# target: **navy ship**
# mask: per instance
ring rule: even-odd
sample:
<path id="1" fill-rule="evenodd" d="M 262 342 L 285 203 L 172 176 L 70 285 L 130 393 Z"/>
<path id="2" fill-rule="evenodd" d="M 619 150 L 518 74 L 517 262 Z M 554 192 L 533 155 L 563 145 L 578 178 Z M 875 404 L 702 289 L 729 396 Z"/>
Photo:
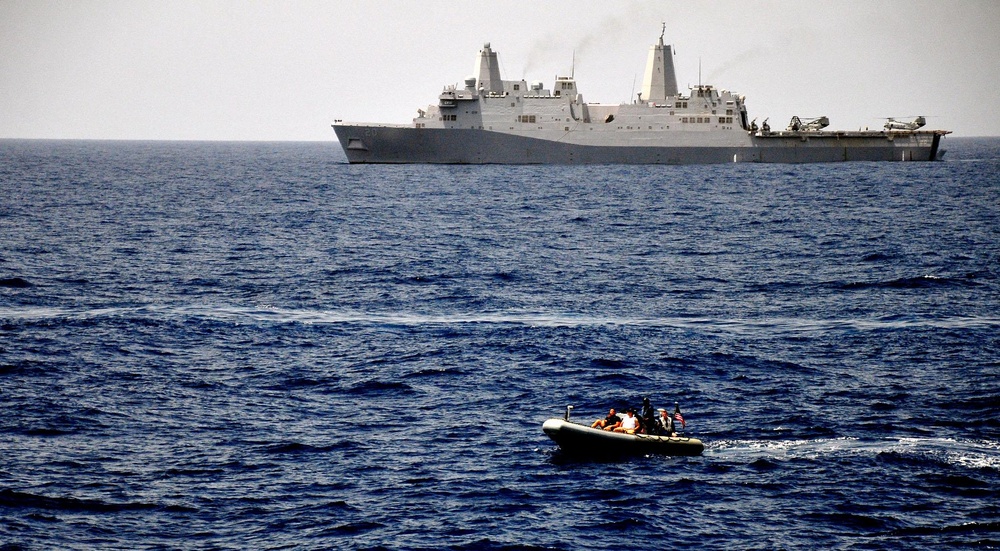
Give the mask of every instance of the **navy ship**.
<path id="1" fill-rule="evenodd" d="M 641 91 L 631 103 L 615 104 L 586 103 L 573 77 L 557 76 L 551 90 L 539 81 L 501 79 L 497 54 L 487 42 L 476 58 L 475 72 L 460 84 L 445 86 L 436 103 L 420 110 L 411 123 L 397 125 L 335 121 L 333 127 L 350 163 L 535 164 L 701 164 L 739 162 L 796 163 L 851 161 L 928 161 L 937 159 L 941 137 L 951 132 L 942 130 L 921 130 L 926 120 L 921 116 L 912 121 L 889 120 L 881 131 L 829 131 L 827 117 L 807 118 L 793 117 L 786 130 L 772 131 L 766 118 L 760 126 L 749 118 L 744 96 L 700 82 L 683 94 L 678 90 L 671 45 L 665 45 L 662 32 L 657 43 L 650 47 Z"/>

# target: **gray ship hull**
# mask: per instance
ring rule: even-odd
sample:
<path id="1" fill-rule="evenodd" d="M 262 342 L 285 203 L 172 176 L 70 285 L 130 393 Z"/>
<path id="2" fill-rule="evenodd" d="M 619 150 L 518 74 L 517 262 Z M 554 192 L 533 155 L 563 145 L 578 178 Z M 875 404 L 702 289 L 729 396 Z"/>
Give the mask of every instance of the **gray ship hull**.
<path id="1" fill-rule="evenodd" d="M 735 141 L 709 145 L 655 144 L 655 139 L 633 144 L 595 145 L 554 140 L 480 129 L 436 128 L 416 128 L 408 126 L 337 124 L 334 129 L 350 163 L 517 164 L 711 164 L 739 162 L 778 163 L 806 163 L 860 161 L 928 161 L 936 159 L 942 131 L 880 132 L 781 132 L 762 135 L 744 135 Z"/>

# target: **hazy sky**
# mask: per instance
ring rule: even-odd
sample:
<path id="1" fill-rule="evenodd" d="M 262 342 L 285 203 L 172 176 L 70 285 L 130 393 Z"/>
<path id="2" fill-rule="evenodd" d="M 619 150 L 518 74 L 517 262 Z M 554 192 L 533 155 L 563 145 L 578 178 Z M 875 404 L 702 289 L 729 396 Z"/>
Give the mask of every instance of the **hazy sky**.
<path id="1" fill-rule="evenodd" d="M 1000 136 L 1000 0 L 858 0 L 577 1 L 340 1 L 0 0 L 0 138 L 196 139 L 215 140 L 333 140 L 332 120 L 408 123 L 428 103 L 434 103 L 443 85 L 457 83 L 473 72 L 475 56 L 486 40 L 499 52 L 503 78 L 551 81 L 572 68 L 587 102 L 627 102 L 641 86 L 647 52 L 666 21 L 666 41 L 676 47 L 675 63 L 680 87 L 697 84 L 700 58 L 703 82 L 746 95 L 751 117 L 771 118 L 772 127 L 783 128 L 791 116 L 830 116 L 832 129 L 879 128 L 883 117 L 928 116 L 928 127 L 949 129 L 962 136 Z"/>

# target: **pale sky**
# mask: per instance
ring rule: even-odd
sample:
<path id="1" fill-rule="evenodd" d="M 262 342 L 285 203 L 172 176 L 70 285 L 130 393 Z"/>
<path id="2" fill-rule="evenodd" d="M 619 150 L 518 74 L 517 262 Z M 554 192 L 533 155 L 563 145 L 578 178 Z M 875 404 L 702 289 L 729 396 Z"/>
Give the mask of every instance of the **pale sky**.
<path id="1" fill-rule="evenodd" d="M 700 62 L 702 82 L 745 95 L 751 118 L 770 118 L 773 128 L 784 128 L 791 116 L 831 118 L 831 129 L 881 128 L 883 117 L 927 116 L 928 128 L 953 130 L 956 136 L 1000 136 L 1000 0 L 803 0 L 623 1 L 601 0 L 545 1 L 410 1 L 0 0 L 0 138 L 243 140 L 336 140 L 330 125 L 334 119 L 405 124 L 436 98 L 444 85 L 457 83 L 473 72 L 475 56 L 487 40 L 499 54 L 503 79 L 543 80 L 550 88 L 556 75 L 570 74 L 575 51 L 575 75 L 586 102 L 629 102 L 641 85 L 647 53 L 666 21 L 666 42 L 674 45 L 679 88 L 698 84 Z"/>

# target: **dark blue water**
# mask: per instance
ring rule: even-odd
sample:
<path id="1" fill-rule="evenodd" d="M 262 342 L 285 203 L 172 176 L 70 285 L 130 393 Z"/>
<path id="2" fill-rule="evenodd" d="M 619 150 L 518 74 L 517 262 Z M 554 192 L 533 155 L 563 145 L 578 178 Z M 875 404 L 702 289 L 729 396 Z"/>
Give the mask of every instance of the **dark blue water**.
<path id="1" fill-rule="evenodd" d="M 57 142 L 0 141 L 0 545 L 7 549 L 657 549 L 688 548 L 793 549 L 1000 548 L 1000 139 L 948 139 L 946 162 L 818 165 L 739 165 L 684 167 L 348 166 L 336 144 Z M 656 405 L 682 404 L 689 434 L 707 442 L 703 457 L 641 457 L 610 464 L 564 457 L 541 431 L 541 422 L 574 404 L 576 418 L 590 422 L 611 406 L 636 405 L 648 394 Z"/>

